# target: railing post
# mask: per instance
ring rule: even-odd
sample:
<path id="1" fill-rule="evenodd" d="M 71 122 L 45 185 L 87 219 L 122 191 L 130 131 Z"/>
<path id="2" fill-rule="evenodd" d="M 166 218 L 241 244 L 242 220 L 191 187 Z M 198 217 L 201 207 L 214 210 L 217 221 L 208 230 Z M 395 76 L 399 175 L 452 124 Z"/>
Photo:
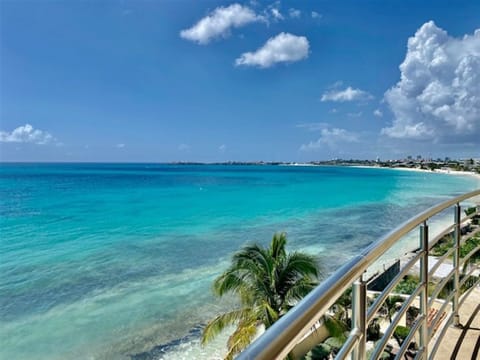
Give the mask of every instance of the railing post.
<path id="1" fill-rule="evenodd" d="M 352 329 L 357 329 L 360 334 L 358 344 L 352 352 L 352 360 L 364 360 L 366 356 L 366 340 L 367 332 L 366 321 L 367 311 L 366 290 L 367 286 L 365 281 L 363 279 L 363 275 L 353 283 L 352 294 Z"/>
<path id="2" fill-rule="evenodd" d="M 454 249 L 453 260 L 454 272 L 454 292 L 452 308 L 453 312 L 453 325 L 457 327 L 461 326 L 460 325 L 459 310 L 459 299 L 460 291 L 459 287 L 460 277 L 460 252 L 461 230 L 461 207 L 459 203 L 457 203 L 454 209 L 455 210 L 454 217 L 455 226 L 454 237 Z"/>
<path id="3" fill-rule="evenodd" d="M 428 345 L 429 341 L 428 336 L 428 315 L 429 311 L 428 304 L 428 286 L 429 280 L 428 275 L 429 271 L 428 264 L 429 247 L 428 242 L 428 226 L 426 220 L 420 227 L 420 247 L 423 255 L 420 259 L 420 281 L 424 289 L 420 293 L 420 313 L 423 317 L 422 324 L 419 331 L 419 347 L 422 352 L 422 359 L 428 359 Z"/>

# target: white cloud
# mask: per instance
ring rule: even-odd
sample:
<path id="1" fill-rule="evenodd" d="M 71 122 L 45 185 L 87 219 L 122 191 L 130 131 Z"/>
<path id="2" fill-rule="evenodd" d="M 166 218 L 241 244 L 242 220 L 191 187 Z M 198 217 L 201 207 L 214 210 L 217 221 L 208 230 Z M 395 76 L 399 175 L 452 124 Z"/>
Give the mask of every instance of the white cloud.
<path id="1" fill-rule="evenodd" d="M 289 10 L 289 16 L 292 18 L 300 18 L 301 14 L 301 11 L 297 9 L 291 8 Z"/>
<path id="2" fill-rule="evenodd" d="M 329 101 L 340 102 L 355 101 L 370 100 L 374 97 L 369 93 L 365 91 L 358 89 L 354 89 L 350 86 L 343 90 L 331 90 L 324 93 L 321 98 L 322 102 Z"/>
<path id="3" fill-rule="evenodd" d="M 227 150 L 227 146 L 224 144 L 223 144 L 219 146 L 218 151 L 222 153 L 223 153 Z"/>
<path id="4" fill-rule="evenodd" d="M 394 120 L 390 127 L 382 128 L 382 133 L 394 138 L 416 138 L 429 139 L 437 141 L 460 142 L 470 137 L 478 144 L 480 137 L 480 29 L 476 30 L 473 35 L 466 35 L 461 38 L 453 38 L 431 21 L 424 24 L 409 40 L 405 59 L 400 66 L 401 76 L 399 82 L 385 93 L 385 99 L 394 115 Z"/>
<path id="5" fill-rule="evenodd" d="M 322 15 L 319 13 L 315 11 L 312 11 L 311 13 L 311 17 L 314 19 L 318 19 L 322 18 Z"/>
<path id="6" fill-rule="evenodd" d="M 260 48 L 254 52 L 248 52 L 241 55 L 234 63 L 238 66 L 242 65 L 249 66 L 257 66 L 261 68 L 267 68 L 277 63 L 284 62 L 294 62 L 299 61 L 308 57 L 309 47 L 309 43 L 306 37 L 293 35 L 289 33 L 282 32 L 276 36 L 271 38 Z"/>
<path id="7" fill-rule="evenodd" d="M 180 36 L 185 39 L 196 42 L 200 44 L 208 44 L 212 39 L 229 36 L 231 28 L 238 28 L 246 25 L 250 23 L 265 20 L 262 16 L 257 15 L 253 10 L 245 6 L 236 3 L 226 7 L 218 7 L 215 9 L 208 15 L 200 20 L 190 28 L 181 31 Z"/>
<path id="8" fill-rule="evenodd" d="M 271 10 L 272 16 L 273 14 L 274 19 L 279 20 L 283 20 L 284 18 L 282 14 L 280 12 L 278 8 L 272 8 Z"/>
<path id="9" fill-rule="evenodd" d="M 183 144 L 179 144 L 178 149 L 180 151 L 184 151 L 186 152 L 190 150 L 190 146 L 187 144 L 181 143 Z"/>
<path id="10" fill-rule="evenodd" d="M 386 128 L 382 129 L 381 133 L 388 136 L 396 138 L 401 138 L 420 139 L 420 140 L 433 138 L 434 134 L 433 130 L 428 128 L 423 122 L 419 122 L 414 124 L 404 124 L 401 129 L 391 128 Z"/>
<path id="11" fill-rule="evenodd" d="M 55 141 L 55 138 L 49 133 L 38 129 L 34 129 L 32 125 L 28 124 L 15 128 L 12 132 L 0 131 L 0 142 L 13 143 L 32 143 L 40 145 L 44 145 Z"/>
<path id="12" fill-rule="evenodd" d="M 383 112 L 379 109 L 375 109 L 377 110 L 374 110 L 373 114 L 377 117 L 383 117 Z"/>
<path id="13" fill-rule="evenodd" d="M 120 143 L 115 146 L 120 149 L 121 149 L 125 147 L 125 144 L 124 143 Z"/>
<path id="14" fill-rule="evenodd" d="M 301 145 L 300 150 L 303 151 L 314 151 L 326 147 L 333 149 L 338 147 L 339 143 L 350 143 L 359 141 L 358 135 L 352 132 L 339 128 L 335 128 L 329 129 L 324 127 L 321 131 L 321 136 L 315 141 L 309 142 L 311 143 Z"/>

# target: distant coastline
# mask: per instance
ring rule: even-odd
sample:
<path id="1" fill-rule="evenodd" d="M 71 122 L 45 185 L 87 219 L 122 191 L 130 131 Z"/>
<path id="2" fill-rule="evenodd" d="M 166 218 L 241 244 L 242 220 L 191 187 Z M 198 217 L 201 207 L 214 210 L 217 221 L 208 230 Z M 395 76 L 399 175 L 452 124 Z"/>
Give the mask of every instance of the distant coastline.
<path id="1" fill-rule="evenodd" d="M 415 160 L 411 159 L 382 161 L 376 160 L 347 160 L 337 159 L 325 161 L 295 162 L 276 162 L 254 161 L 247 161 L 243 162 L 239 161 L 217 162 L 212 163 L 192 162 L 175 162 L 169 163 L 175 165 L 225 165 L 248 166 L 260 166 L 264 165 L 275 166 L 337 166 L 363 168 L 389 169 L 409 171 L 448 174 L 450 175 L 473 176 L 480 178 L 480 159 L 451 160 L 449 159 L 442 160 L 420 159 Z"/>

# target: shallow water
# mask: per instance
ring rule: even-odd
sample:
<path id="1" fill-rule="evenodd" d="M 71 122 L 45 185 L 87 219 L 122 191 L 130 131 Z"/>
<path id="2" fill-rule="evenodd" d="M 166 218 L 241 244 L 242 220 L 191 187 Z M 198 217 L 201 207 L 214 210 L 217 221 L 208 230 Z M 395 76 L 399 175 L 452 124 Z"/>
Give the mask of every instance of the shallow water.
<path id="1" fill-rule="evenodd" d="M 0 169 L 0 318 L 1 358 L 30 359 L 103 359 L 192 358 L 214 358 L 221 355 L 222 341 L 205 350 L 197 347 L 198 326 L 222 309 L 231 307 L 231 300 L 220 302 L 212 297 L 209 287 L 212 281 L 228 264 L 230 255 L 243 244 L 254 241 L 267 244 L 275 231 L 288 231 L 290 249 L 301 249 L 319 257 L 327 274 L 393 226 L 443 199 L 480 187 L 478 178 L 378 169 L 325 167 L 237 166 L 202 166 L 139 164 L 1 164 Z"/>

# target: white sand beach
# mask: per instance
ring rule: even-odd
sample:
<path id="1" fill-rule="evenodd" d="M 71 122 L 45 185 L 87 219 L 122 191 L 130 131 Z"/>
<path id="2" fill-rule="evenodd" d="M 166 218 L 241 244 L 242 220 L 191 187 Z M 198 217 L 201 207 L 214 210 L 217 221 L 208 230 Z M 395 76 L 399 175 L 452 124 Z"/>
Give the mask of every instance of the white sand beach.
<path id="1" fill-rule="evenodd" d="M 452 175 L 461 176 L 472 176 L 480 179 L 480 174 L 476 173 L 472 171 L 463 171 L 444 169 L 439 169 L 431 170 L 418 168 L 400 167 L 387 167 L 379 166 L 357 165 L 353 165 L 349 167 L 360 168 L 385 169 L 404 171 L 420 172 L 429 173 L 435 173 Z"/>

